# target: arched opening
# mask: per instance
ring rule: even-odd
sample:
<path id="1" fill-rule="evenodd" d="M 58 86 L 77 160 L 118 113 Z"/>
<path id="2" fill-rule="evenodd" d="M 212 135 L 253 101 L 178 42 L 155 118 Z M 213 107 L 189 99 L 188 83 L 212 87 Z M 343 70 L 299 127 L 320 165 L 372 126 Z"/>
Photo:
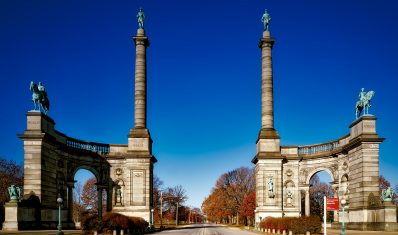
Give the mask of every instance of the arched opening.
<path id="1" fill-rule="evenodd" d="M 106 191 L 101 189 L 97 187 L 97 181 L 96 172 L 90 169 L 86 168 L 78 168 L 74 175 L 73 200 L 73 210 L 72 217 L 75 224 L 78 229 L 80 227 L 80 223 L 84 217 L 91 216 L 100 216 L 105 212 L 106 208 L 107 199 L 107 195 Z M 101 191 L 101 195 L 99 196 L 99 191 Z M 97 202 L 102 201 L 102 204 Z"/>
<path id="2" fill-rule="evenodd" d="M 331 198 L 335 197 L 333 187 L 332 188 L 333 179 L 330 171 L 326 170 L 321 170 L 316 172 L 310 177 L 309 182 L 309 194 L 310 216 L 317 216 L 323 219 L 324 213 L 324 197 Z M 334 211 L 327 211 L 327 222 L 334 222 Z"/>

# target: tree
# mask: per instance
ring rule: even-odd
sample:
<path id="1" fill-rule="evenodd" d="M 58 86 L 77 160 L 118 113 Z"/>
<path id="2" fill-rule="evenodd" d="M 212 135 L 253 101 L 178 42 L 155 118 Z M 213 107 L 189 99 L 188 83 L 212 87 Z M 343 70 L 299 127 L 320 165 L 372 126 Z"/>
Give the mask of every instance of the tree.
<path id="1" fill-rule="evenodd" d="M 82 198 L 83 191 L 83 187 L 81 183 L 79 181 L 75 186 L 73 192 L 73 219 L 75 223 L 80 222 L 81 220 L 81 216 L 85 211 Z"/>
<path id="2" fill-rule="evenodd" d="M 92 214 L 98 213 L 98 193 L 96 183 L 97 181 L 95 177 L 93 177 L 88 180 L 87 181 L 83 187 L 81 197 L 83 209 Z M 102 213 L 105 213 L 106 209 L 106 194 L 107 193 L 103 192 L 102 199 L 103 199 L 102 204 Z"/>
<path id="3" fill-rule="evenodd" d="M 255 211 L 256 205 L 256 193 L 253 191 L 246 195 L 246 196 L 243 201 L 242 207 L 241 210 L 241 215 L 246 217 L 246 221 L 245 225 L 249 224 L 250 225 L 254 224 L 253 221 L 255 214 L 254 209 Z"/>
<path id="4" fill-rule="evenodd" d="M 240 223 L 240 219 L 239 215 L 241 211 L 244 199 L 247 195 L 255 189 L 254 172 L 254 168 L 242 167 L 228 172 L 220 176 L 210 194 L 205 200 L 202 205 L 203 212 L 206 214 L 209 220 L 217 222 Z"/>
<path id="5" fill-rule="evenodd" d="M 321 182 L 319 177 L 318 175 L 314 175 L 310 180 L 310 187 L 309 191 L 310 197 L 310 211 L 311 215 L 320 216 L 318 217 L 323 218 L 323 204 L 324 196 L 329 197 L 333 196 L 333 190 L 330 184 L 325 183 Z M 328 222 L 333 220 L 333 212 L 331 210 L 327 215 Z"/>
<path id="6" fill-rule="evenodd" d="M 166 214 L 172 215 L 176 216 L 176 211 L 177 209 L 180 215 L 180 210 L 179 211 L 180 206 L 183 206 L 185 202 L 188 198 L 186 194 L 186 190 L 180 185 L 176 185 L 178 186 L 170 187 L 166 188 L 165 191 L 163 195 L 164 203 L 164 207 L 166 210 Z M 178 218 L 180 218 L 179 214 Z"/>
<path id="7" fill-rule="evenodd" d="M 12 184 L 22 188 L 23 184 L 23 166 L 16 164 L 14 161 L 1 158 L 0 159 L 0 204 L 5 202 L 10 199 L 9 198 L 8 191 L 8 187 L 12 185 Z"/>
<path id="8" fill-rule="evenodd" d="M 159 177 L 155 175 L 153 181 L 153 198 L 154 216 L 154 222 L 156 223 L 160 222 L 160 195 L 162 190 L 163 182 Z"/>

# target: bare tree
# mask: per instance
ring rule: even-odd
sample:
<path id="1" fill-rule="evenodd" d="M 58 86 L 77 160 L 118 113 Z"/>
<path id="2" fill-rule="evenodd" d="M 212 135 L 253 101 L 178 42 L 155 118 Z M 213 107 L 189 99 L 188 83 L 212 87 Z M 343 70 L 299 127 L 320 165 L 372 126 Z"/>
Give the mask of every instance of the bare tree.
<path id="1" fill-rule="evenodd" d="M 13 185 L 12 184 L 17 186 L 22 187 L 23 183 L 23 166 L 20 165 L 11 160 L 7 160 L 0 157 L 0 203 L 2 203 L 6 202 L 9 198 L 8 193 L 7 195 L 8 190 L 7 190 L 9 186 Z"/>
<path id="2" fill-rule="evenodd" d="M 82 197 L 83 191 L 83 187 L 81 183 L 79 182 L 75 184 L 75 185 L 73 193 L 73 219 L 75 223 L 80 222 L 81 220 L 81 216 L 82 214 L 85 210 L 83 203 Z"/>

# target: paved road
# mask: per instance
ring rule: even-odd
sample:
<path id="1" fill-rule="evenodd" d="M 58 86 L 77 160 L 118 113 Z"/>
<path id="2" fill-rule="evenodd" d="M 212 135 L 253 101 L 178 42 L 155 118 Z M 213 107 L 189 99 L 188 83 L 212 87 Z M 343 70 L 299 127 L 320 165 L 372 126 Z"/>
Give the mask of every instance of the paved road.
<path id="1" fill-rule="evenodd" d="M 254 235 L 254 234 L 258 235 L 258 233 L 249 232 L 247 231 L 243 231 L 238 228 L 228 228 L 224 226 L 220 226 L 215 224 L 193 224 L 195 225 L 191 225 L 185 226 L 175 230 L 168 230 L 156 233 L 152 233 L 154 234 L 169 235 Z"/>

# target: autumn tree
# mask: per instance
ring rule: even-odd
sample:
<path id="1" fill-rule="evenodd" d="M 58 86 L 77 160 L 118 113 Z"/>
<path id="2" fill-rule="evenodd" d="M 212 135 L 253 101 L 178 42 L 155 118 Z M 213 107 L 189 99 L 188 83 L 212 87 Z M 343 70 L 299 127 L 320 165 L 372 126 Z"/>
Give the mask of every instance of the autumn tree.
<path id="1" fill-rule="evenodd" d="M 88 212 L 92 214 L 94 214 L 98 213 L 98 193 L 96 183 L 97 181 L 95 177 L 91 177 L 84 185 L 82 191 L 81 197 L 83 208 Z M 106 209 L 106 195 L 105 191 L 103 191 L 102 200 L 103 198 L 102 205 L 102 213 L 105 213 Z"/>
<path id="2" fill-rule="evenodd" d="M 165 213 L 164 214 L 164 218 L 166 218 L 171 221 L 174 215 L 174 220 L 176 217 L 176 210 L 178 210 L 179 214 L 178 218 L 180 218 L 180 207 L 185 205 L 184 204 L 185 202 L 188 198 L 186 194 L 186 190 L 180 185 L 178 185 L 173 187 L 169 187 L 164 190 L 162 198 L 163 198 L 163 205 Z"/>
<path id="3" fill-rule="evenodd" d="M 216 184 L 211 193 L 205 200 L 202 205 L 202 209 L 207 216 L 209 220 L 217 221 L 217 222 L 240 223 L 240 213 L 242 209 L 243 202 L 246 196 L 255 189 L 254 172 L 254 168 L 242 167 L 228 172 L 220 176 L 216 183 Z"/>
<path id="4" fill-rule="evenodd" d="M 244 199 L 243 202 L 241 210 L 241 215 L 245 217 L 245 225 L 253 225 L 254 223 L 254 219 L 255 213 L 254 211 L 256 207 L 256 194 L 253 190 L 252 192 L 248 193 Z"/>

